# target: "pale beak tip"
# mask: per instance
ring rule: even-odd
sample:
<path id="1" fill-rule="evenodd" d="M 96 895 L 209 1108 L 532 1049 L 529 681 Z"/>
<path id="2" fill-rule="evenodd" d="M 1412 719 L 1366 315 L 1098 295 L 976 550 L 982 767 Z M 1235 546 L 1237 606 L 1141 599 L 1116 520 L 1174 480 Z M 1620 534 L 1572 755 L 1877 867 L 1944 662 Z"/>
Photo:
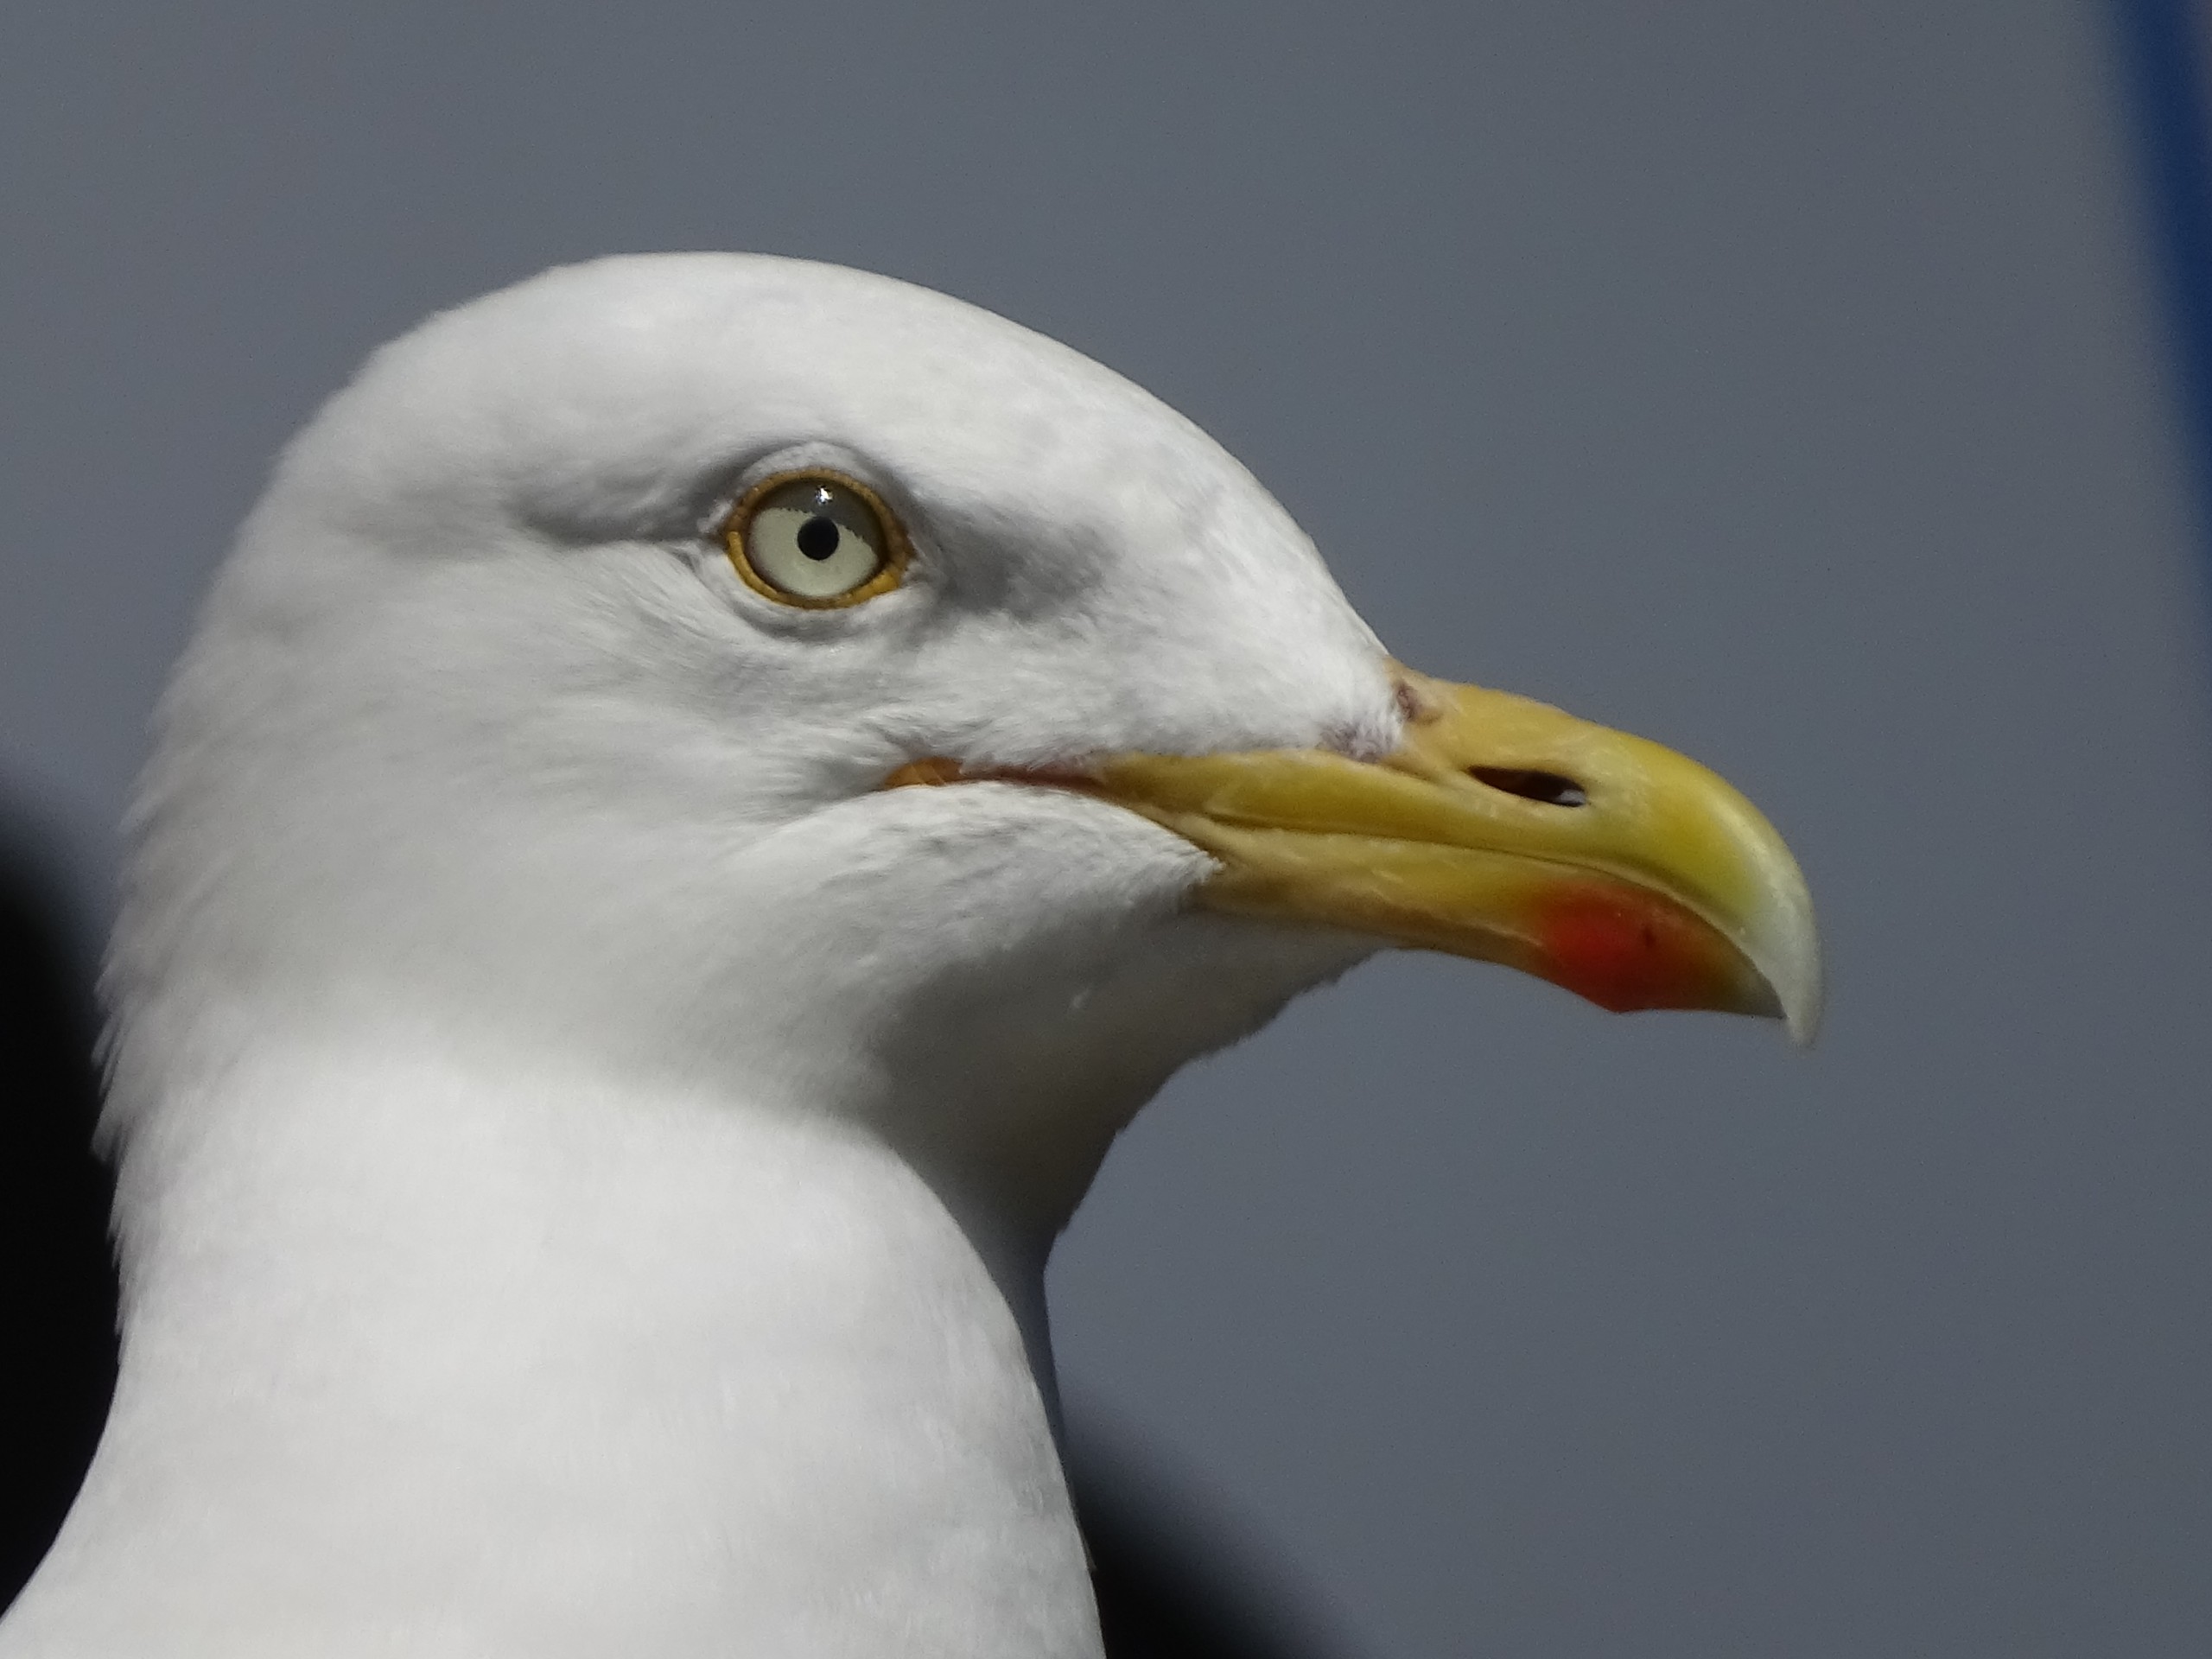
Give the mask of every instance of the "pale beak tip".
<path id="1" fill-rule="evenodd" d="M 1822 999 L 1816 962 L 1789 964 L 1799 971 L 1777 970 L 1765 964 L 1751 969 L 1738 986 L 1737 1001 L 1728 1007 L 1732 1012 L 1776 1020 L 1783 1025 L 1787 1039 L 1793 1047 L 1802 1050 L 1814 1046 L 1822 1019 Z"/>
<path id="2" fill-rule="evenodd" d="M 1808 1052 L 1816 1045 L 1823 1014 L 1820 996 L 1816 995 L 1784 1014 L 1789 1041 L 1797 1050 Z"/>
<path id="3" fill-rule="evenodd" d="M 1800 947 L 1789 951 L 1779 970 L 1767 976 L 1777 1005 L 1776 1013 L 1783 1021 L 1790 1045 L 1800 1051 L 1811 1049 L 1815 1044 L 1823 1020 L 1825 998 L 1821 959 L 1808 925 Z"/>

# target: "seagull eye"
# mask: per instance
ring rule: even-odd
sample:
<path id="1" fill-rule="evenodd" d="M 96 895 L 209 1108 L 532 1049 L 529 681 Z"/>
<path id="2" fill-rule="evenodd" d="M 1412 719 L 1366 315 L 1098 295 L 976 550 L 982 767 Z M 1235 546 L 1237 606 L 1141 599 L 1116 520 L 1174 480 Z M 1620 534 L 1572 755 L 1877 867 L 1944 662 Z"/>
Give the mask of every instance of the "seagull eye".
<path id="1" fill-rule="evenodd" d="M 908 555 L 907 543 L 897 522 L 874 492 L 856 480 L 828 472 L 773 475 L 750 488 L 733 509 L 724 531 L 728 555 L 739 575 L 755 590 L 782 603 L 817 608 L 851 605 L 899 586 Z"/>

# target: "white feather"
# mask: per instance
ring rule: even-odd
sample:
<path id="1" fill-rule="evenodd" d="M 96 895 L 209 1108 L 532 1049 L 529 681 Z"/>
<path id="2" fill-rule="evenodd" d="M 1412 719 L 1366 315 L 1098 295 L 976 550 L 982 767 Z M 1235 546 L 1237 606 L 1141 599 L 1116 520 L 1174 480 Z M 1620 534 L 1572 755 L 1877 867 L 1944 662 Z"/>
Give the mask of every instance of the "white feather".
<path id="1" fill-rule="evenodd" d="M 0 1659 L 225 1655 L 1081 1656 L 1098 1651 L 1083 1559 L 1053 1453 L 1041 1267 L 1115 1133 L 1180 1063 L 1247 1033 L 1363 948 L 1192 914 L 1182 904 L 1204 855 L 1129 813 L 1057 792 L 998 785 L 878 792 L 887 773 L 923 754 L 1014 764 L 1108 750 L 1387 744 L 1396 720 L 1383 654 L 1280 506 L 1187 421 L 1087 359 L 983 312 L 888 280 L 795 261 L 707 255 L 619 259 L 557 271 L 444 316 L 380 353 L 290 448 L 221 575 L 162 709 L 109 980 L 127 1308 L 123 1383 L 93 1472 L 53 1555 L 0 1630 Z M 904 588 L 844 611 L 779 608 L 735 578 L 711 527 L 750 481 L 800 461 L 830 462 L 875 485 L 911 526 L 918 556 Z"/>

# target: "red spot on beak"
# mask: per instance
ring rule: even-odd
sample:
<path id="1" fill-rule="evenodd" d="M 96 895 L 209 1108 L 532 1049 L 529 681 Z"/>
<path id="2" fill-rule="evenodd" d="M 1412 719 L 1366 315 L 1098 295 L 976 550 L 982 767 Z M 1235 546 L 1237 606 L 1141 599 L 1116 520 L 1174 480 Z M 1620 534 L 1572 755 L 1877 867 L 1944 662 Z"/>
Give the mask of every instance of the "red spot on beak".
<path id="1" fill-rule="evenodd" d="M 1714 930 L 1686 909 L 1664 898 L 1624 886 L 1594 885 L 1569 887 L 1546 899 L 1536 919 L 1535 935 L 1543 959 L 1536 969 L 1543 976 L 1612 1012 L 1713 1007 L 1714 993 L 1734 978 L 1735 952 Z"/>

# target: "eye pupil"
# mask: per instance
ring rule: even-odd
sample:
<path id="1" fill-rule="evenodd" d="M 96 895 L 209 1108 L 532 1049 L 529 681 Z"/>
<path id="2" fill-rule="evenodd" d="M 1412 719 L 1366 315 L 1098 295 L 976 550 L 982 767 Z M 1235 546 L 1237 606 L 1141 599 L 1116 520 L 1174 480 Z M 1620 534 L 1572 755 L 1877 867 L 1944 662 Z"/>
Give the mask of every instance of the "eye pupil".
<path id="1" fill-rule="evenodd" d="M 798 530 L 795 539 L 798 550 L 808 558 L 817 562 L 829 560 L 837 550 L 842 538 L 841 528 L 834 520 L 825 516 L 815 515 L 808 518 Z"/>

